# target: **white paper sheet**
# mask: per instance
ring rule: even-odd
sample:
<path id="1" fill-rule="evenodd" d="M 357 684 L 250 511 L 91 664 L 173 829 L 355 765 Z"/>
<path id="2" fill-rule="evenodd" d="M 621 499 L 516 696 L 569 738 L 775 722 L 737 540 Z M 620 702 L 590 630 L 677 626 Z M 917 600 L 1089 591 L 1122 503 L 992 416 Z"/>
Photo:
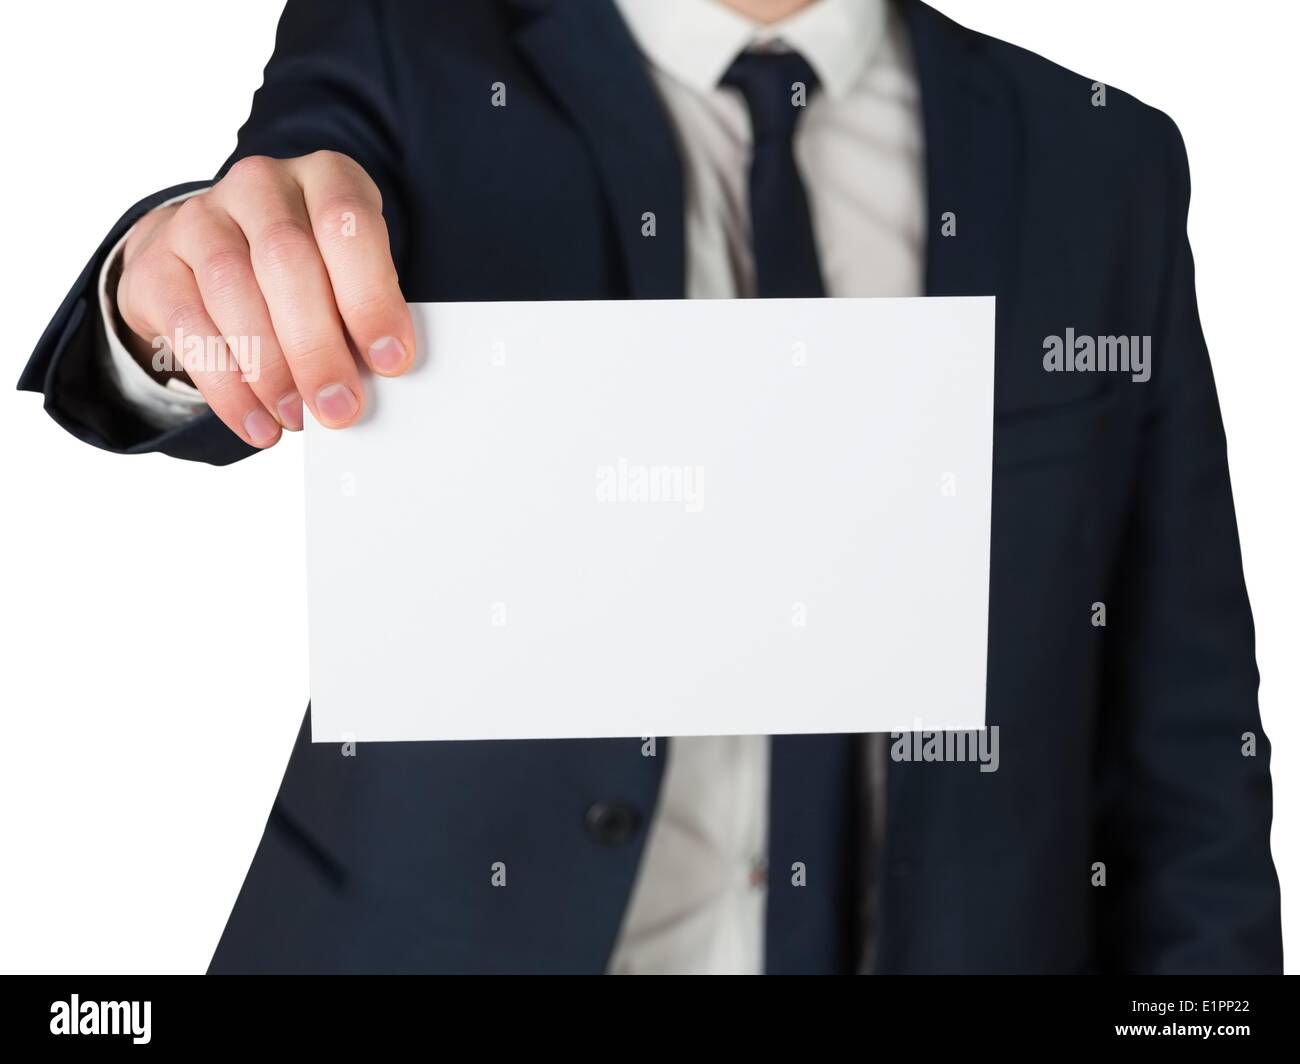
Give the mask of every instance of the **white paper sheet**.
<path id="1" fill-rule="evenodd" d="M 992 442 L 994 299 L 929 298 L 414 304 L 421 350 L 418 366 L 401 380 L 368 379 L 369 407 L 363 423 L 343 432 L 307 422 L 306 459 L 313 740 L 358 741 L 972 729 L 984 725 Z"/>

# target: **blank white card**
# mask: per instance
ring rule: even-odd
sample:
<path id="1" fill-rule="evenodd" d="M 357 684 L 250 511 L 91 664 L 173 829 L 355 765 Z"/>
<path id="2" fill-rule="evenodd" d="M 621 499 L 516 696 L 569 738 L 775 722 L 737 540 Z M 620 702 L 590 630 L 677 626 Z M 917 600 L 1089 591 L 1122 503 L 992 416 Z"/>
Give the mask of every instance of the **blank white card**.
<path id="1" fill-rule="evenodd" d="M 362 424 L 344 431 L 324 430 L 309 419 L 306 434 L 307 540 L 313 740 L 332 742 L 974 729 L 984 725 L 993 416 L 994 299 L 929 298 L 414 304 L 420 351 L 417 368 L 399 380 L 367 378 L 368 408 Z"/>

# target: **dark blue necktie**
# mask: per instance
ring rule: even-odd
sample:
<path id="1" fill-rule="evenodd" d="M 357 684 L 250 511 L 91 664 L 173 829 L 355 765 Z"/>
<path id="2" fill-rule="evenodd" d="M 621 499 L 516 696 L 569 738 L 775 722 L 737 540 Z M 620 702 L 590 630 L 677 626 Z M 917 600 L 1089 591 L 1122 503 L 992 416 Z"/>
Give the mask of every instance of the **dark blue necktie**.
<path id="1" fill-rule="evenodd" d="M 768 974 L 843 973 L 852 969 L 857 947 L 856 919 L 860 889 L 856 857 L 858 840 L 857 737 L 848 735 L 774 735 L 771 748 L 765 968 Z M 795 127 L 817 83 L 812 67 L 797 53 L 743 53 L 724 75 L 723 84 L 740 89 L 749 109 L 753 131 L 753 153 L 749 181 L 754 254 L 758 297 L 819 297 L 825 294 L 817 257 L 807 199 L 792 150 Z"/>
<path id="2" fill-rule="evenodd" d="M 740 90 L 748 107 L 753 131 L 753 153 L 749 177 L 750 206 L 758 297 L 817 297 L 825 294 L 817 257 L 807 199 L 792 150 L 795 127 L 818 82 L 812 67 L 797 52 L 763 53 L 746 52 L 738 57 L 723 77 L 722 83 Z"/>

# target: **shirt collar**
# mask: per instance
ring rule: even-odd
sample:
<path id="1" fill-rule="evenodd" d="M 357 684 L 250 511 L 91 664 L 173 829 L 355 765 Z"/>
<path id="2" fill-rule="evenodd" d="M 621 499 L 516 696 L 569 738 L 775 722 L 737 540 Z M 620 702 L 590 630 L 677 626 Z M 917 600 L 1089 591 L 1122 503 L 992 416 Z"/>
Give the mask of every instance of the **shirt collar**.
<path id="1" fill-rule="evenodd" d="M 789 18 L 771 25 L 755 22 L 717 0 L 615 0 L 640 50 L 654 66 L 703 94 L 714 90 L 735 57 L 748 48 L 778 42 L 800 53 L 811 64 L 829 98 L 839 98 L 852 89 L 866 69 L 884 32 L 886 0 L 817 0 Z"/>

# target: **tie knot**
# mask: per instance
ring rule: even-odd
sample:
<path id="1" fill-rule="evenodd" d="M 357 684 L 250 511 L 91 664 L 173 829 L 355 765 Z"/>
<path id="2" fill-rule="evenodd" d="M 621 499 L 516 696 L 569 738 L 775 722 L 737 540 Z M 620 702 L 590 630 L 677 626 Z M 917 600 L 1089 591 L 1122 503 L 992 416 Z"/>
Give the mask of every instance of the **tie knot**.
<path id="1" fill-rule="evenodd" d="M 791 138 L 796 124 L 818 82 L 815 72 L 805 59 L 796 52 L 743 52 L 722 77 L 722 84 L 737 88 L 742 94 L 749 110 L 755 141 L 772 137 Z"/>

